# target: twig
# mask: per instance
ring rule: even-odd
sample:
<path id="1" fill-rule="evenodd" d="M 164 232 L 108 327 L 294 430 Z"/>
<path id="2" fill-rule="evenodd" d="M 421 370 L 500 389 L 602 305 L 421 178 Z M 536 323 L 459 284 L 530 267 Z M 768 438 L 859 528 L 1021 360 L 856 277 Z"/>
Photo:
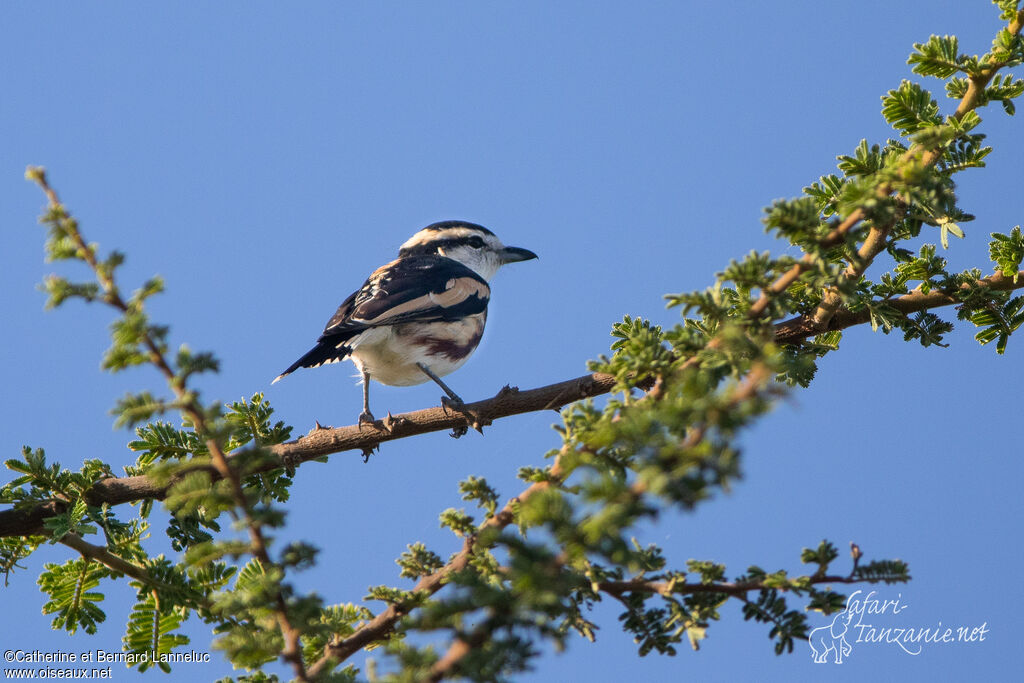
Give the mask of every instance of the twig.
<path id="1" fill-rule="evenodd" d="M 185 597 L 196 606 L 208 608 L 211 603 L 203 596 L 183 587 L 164 583 L 150 575 L 144 568 L 134 564 L 110 552 L 107 548 L 89 543 L 80 536 L 73 533 L 67 533 L 58 542 L 79 552 L 82 556 L 96 561 L 115 571 L 135 579 L 155 589 L 168 593 Z"/>
<path id="2" fill-rule="evenodd" d="M 257 467 L 253 473 L 280 469 L 286 462 L 295 465 L 327 455 L 348 451 L 360 452 L 384 442 L 468 425 L 466 415 L 436 407 L 396 416 L 390 430 L 378 425 L 357 425 L 317 430 L 294 441 L 267 448 L 276 458 Z M 609 393 L 615 385 L 615 378 L 610 375 L 594 373 L 536 389 L 503 391 L 493 398 L 467 404 L 467 411 L 491 421 L 514 415 L 558 408 L 576 401 Z M 86 500 L 93 505 L 118 505 L 146 499 L 163 500 L 169 486 L 159 485 L 146 475 L 102 479 L 91 487 Z M 870 321 L 870 312 L 866 309 L 854 313 L 842 307 L 831 319 L 824 330 L 818 329 L 810 316 L 798 316 L 775 325 L 775 338 L 778 343 L 794 344 L 825 331 L 846 329 Z M 0 511 L 0 537 L 39 535 L 45 533 L 44 520 L 62 513 L 65 505 L 57 500 L 35 505 Z M 927 294 L 919 291 L 881 302 L 907 315 L 918 312 L 960 303 L 956 296 L 934 289 Z M 1013 276 L 998 274 L 977 281 L 976 285 L 998 291 L 1009 291 L 1024 288 L 1024 271 L 1020 271 L 1015 282 Z M 210 475 L 216 480 L 219 473 L 209 466 Z M 239 455 L 227 455 L 229 463 Z"/>
<path id="3" fill-rule="evenodd" d="M 260 524 L 254 519 L 252 506 L 244 491 L 241 480 L 218 441 L 212 437 L 205 440 L 214 467 L 221 478 L 227 480 L 249 535 L 253 554 L 265 568 L 273 565 Z M 161 373 L 176 396 L 181 410 L 194 426 L 197 434 L 209 434 L 203 409 L 194 396 L 187 391 L 183 381 L 176 375 L 153 336 L 145 331 L 141 340 L 149 354 L 149 360 Z M 299 680 L 308 681 L 301 650 L 301 632 L 292 625 L 283 593 L 279 589 L 275 598 L 277 620 L 286 646 L 280 656 L 292 666 Z M 104 292 L 103 301 L 126 315 L 131 309 L 121 296 L 111 276 L 104 272 L 79 230 L 72 225 L 65 230 L 77 248 L 81 257 L 94 272 Z M 63 210 L 59 197 L 49 184 L 42 169 L 32 169 L 31 175 L 44 191 L 52 208 Z"/>
<path id="4" fill-rule="evenodd" d="M 729 582 L 701 583 L 683 583 L 668 581 L 651 581 L 637 579 L 626 581 L 603 581 L 596 584 L 599 590 L 620 598 L 625 594 L 637 592 L 642 593 L 653 593 L 668 597 L 674 595 L 687 595 L 699 593 L 718 593 L 736 596 L 764 589 L 766 584 L 757 581 L 738 583 Z M 867 580 L 851 575 L 807 576 L 811 585 L 839 583 L 846 584 L 862 583 Z"/>
<path id="5" fill-rule="evenodd" d="M 465 539 L 462 550 L 440 569 L 419 579 L 411 591 L 432 595 L 442 588 L 451 574 L 463 569 L 468 565 L 475 548 L 477 534 L 490 529 L 501 530 L 515 522 L 515 510 L 523 503 L 540 492 L 560 484 L 567 475 L 562 468 L 561 459 L 569 447 L 564 446 L 548 470 L 548 480 L 533 483 L 518 496 L 511 499 L 498 513 L 484 521 L 478 526 L 476 535 Z M 387 609 L 346 638 L 329 644 L 322 658 L 308 668 L 308 674 L 314 678 L 337 662 L 343 661 L 367 645 L 386 637 L 403 614 L 401 608 L 391 605 Z"/>
<path id="6" fill-rule="evenodd" d="M 889 232 L 897 219 L 893 218 L 883 226 L 872 226 L 867 237 L 858 251 L 857 258 L 850 263 L 844 272 L 842 282 L 827 289 L 812 319 L 819 330 L 824 330 L 832 317 L 839 309 L 842 303 L 841 289 L 844 284 L 856 282 L 871 264 L 876 256 L 884 249 Z M 985 88 L 998 71 L 1006 64 L 996 61 L 968 79 L 968 87 L 951 118 L 958 122 L 981 104 Z M 927 167 L 934 166 L 942 157 L 942 148 L 923 149 L 915 144 L 903 156 L 903 161 L 908 161 L 919 155 L 922 166 Z M 1024 10 L 1018 11 L 1014 19 L 1007 27 L 1008 32 L 1015 37 L 1024 27 Z M 880 197 L 888 196 L 893 188 L 887 183 L 880 186 L 876 194 Z M 864 215 L 859 208 L 851 214 L 843 224 L 848 223 L 855 215 L 859 221 Z M 904 204 L 901 213 L 905 214 L 909 207 Z"/>

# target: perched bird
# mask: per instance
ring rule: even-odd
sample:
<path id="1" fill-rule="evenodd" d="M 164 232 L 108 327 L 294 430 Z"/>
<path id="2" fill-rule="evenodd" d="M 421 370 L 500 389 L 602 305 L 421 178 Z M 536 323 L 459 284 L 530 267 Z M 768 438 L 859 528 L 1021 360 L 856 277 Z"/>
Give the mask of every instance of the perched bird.
<path id="1" fill-rule="evenodd" d="M 537 258 L 531 250 L 504 246 L 492 232 L 480 225 L 459 221 L 443 221 L 420 230 L 401 246 L 398 258 L 374 271 L 360 289 L 347 298 L 328 322 L 316 345 L 272 381 L 276 382 L 300 367 L 309 368 L 351 359 L 363 377 L 363 410 L 359 417 L 359 424 L 375 421 L 369 407 L 369 379 L 391 386 L 410 386 L 434 380 L 448 396 L 442 398 L 442 405 L 460 407 L 463 402 L 440 378 L 460 368 L 478 346 L 484 329 L 490 292 L 488 282 L 502 265 Z"/>

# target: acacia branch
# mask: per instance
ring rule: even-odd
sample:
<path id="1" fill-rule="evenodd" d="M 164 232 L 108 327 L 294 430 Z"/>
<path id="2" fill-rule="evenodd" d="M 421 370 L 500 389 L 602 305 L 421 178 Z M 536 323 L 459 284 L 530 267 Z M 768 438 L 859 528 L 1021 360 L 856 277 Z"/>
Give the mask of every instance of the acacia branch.
<path id="1" fill-rule="evenodd" d="M 844 271 L 842 284 L 832 286 L 825 291 L 821 302 L 812 317 L 819 330 L 824 331 L 833 315 L 839 310 L 843 299 L 841 290 L 843 284 L 856 282 L 871 264 L 876 256 L 884 249 L 889 232 L 900 216 L 905 215 L 910 206 L 902 202 L 900 214 L 887 221 L 885 225 L 873 225 L 855 258 Z M 952 116 L 953 121 L 959 122 L 968 114 L 983 104 L 985 89 L 997 72 L 1005 66 L 1005 62 L 988 63 L 980 72 L 970 76 L 967 89 Z M 933 166 L 942 158 L 942 147 L 924 149 L 916 143 L 903 156 L 903 161 L 909 161 L 919 155 L 921 165 L 926 168 Z M 1016 37 L 1024 27 L 1024 10 L 1018 11 L 1007 27 L 1008 34 Z M 864 211 L 857 209 L 848 216 L 843 225 L 864 219 Z M 877 196 L 886 197 L 893 191 L 891 184 L 886 183 L 878 187 Z"/>
<path id="2" fill-rule="evenodd" d="M 824 327 L 819 326 L 813 315 L 798 316 L 775 325 L 775 337 L 777 342 L 790 344 L 798 342 L 825 331 L 841 330 L 870 321 L 871 313 L 867 306 L 853 312 L 844 307 L 831 316 Z M 907 316 L 914 313 L 962 303 L 960 299 L 950 292 L 934 289 L 926 293 L 918 289 L 899 297 L 875 301 L 876 304 L 883 304 Z M 969 291 L 972 286 L 986 288 L 995 291 L 1011 291 L 1024 288 L 1024 271 L 1008 275 L 1000 273 L 969 283 L 960 284 L 960 291 Z"/>
<path id="3" fill-rule="evenodd" d="M 710 593 L 723 594 L 736 597 L 767 588 L 764 581 L 757 581 L 737 583 L 729 582 L 707 583 L 683 583 L 671 581 L 651 581 L 640 579 L 625 581 L 603 581 L 596 584 L 598 589 L 616 597 L 621 597 L 630 593 L 652 593 L 667 597 L 675 595 L 688 595 L 698 593 Z M 807 577 L 809 585 L 841 583 L 846 584 L 862 583 L 868 580 L 851 575 L 844 576 L 836 575 L 814 576 Z"/>
<path id="4" fill-rule="evenodd" d="M 483 628 L 478 628 L 466 636 L 456 638 L 446 652 L 430 669 L 430 676 L 426 680 L 435 683 L 453 674 L 462 660 L 477 648 L 487 641 L 487 631 Z"/>
<path id="5" fill-rule="evenodd" d="M 275 565 L 269 554 L 267 542 L 260 523 L 256 521 L 252 504 L 243 489 L 241 476 L 233 467 L 220 442 L 211 436 L 203 409 L 195 395 L 187 390 L 184 376 L 177 375 L 166 358 L 162 344 L 147 328 L 141 335 L 141 343 L 146 349 L 149 362 L 160 372 L 177 398 L 182 414 L 194 425 L 196 434 L 203 435 L 213 466 L 220 478 L 227 481 L 240 514 L 234 510 L 230 512 L 236 519 L 240 517 L 248 532 L 252 554 L 265 568 Z M 114 280 L 112 271 L 101 267 L 93 248 L 88 245 L 74 221 L 68 221 L 64 226 L 67 236 L 76 246 L 78 255 L 93 271 L 103 291 L 103 301 L 124 315 L 130 315 L 134 309 L 122 296 Z M 278 589 L 275 599 L 275 614 L 286 646 L 281 652 L 282 659 L 291 664 L 299 680 L 308 681 L 301 651 L 301 632 L 292 623 L 283 593 Z M 49 184 L 43 168 L 30 168 L 27 175 L 43 189 L 52 210 L 67 214 L 56 192 Z"/>
<path id="6" fill-rule="evenodd" d="M 531 390 L 504 389 L 492 398 L 467 404 L 464 412 L 456 412 L 437 407 L 415 411 L 370 425 L 315 429 L 297 440 L 266 448 L 274 457 L 259 465 L 253 473 L 270 471 L 288 465 L 293 466 L 327 455 L 348 451 L 366 452 L 385 442 L 427 433 L 476 425 L 483 426 L 501 418 L 524 413 L 558 409 L 576 401 L 609 393 L 615 386 L 615 377 L 606 374 L 594 373 Z M 100 480 L 91 487 L 86 498 L 91 505 L 117 505 L 148 499 L 163 500 L 169 487 L 145 475 L 128 477 L 114 477 Z M 42 535 L 46 533 L 43 521 L 64 511 L 66 503 L 52 500 L 0 511 L 0 537 Z M 840 330 L 868 322 L 871 314 L 866 308 L 855 312 L 842 307 L 831 319 L 824 330 L 818 328 L 810 316 L 798 316 L 775 325 L 775 338 L 778 343 L 795 344 L 828 330 Z M 918 312 L 961 303 L 955 295 L 934 289 L 927 294 L 917 291 L 881 302 L 907 315 Z M 1024 288 L 1024 270 L 1011 276 L 997 274 L 977 281 L 976 285 L 998 291 L 1008 291 Z M 220 478 L 217 471 L 208 466 L 212 479 Z M 243 454 L 227 455 L 230 462 Z"/>
<path id="7" fill-rule="evenodd" d="M 308 668 L 309 677 L 314 678 L 330 667 L 345 660 L 369 644 L 387 637 L 405 612 L 400 606 L 392 604 L 385 610 L 346 638 L 329 643 L 322 658 Z M 502 530 L 515 522 L 517 509 L 527 500 L 552 486 L 559 486 L 567 475 L 562 466 L 562 457 L 568 450 L 568 445 L 563 447 L 548 470 L 546 480 L 533 483 L 517 496 L 510 499 L 500 511 L 480 524 L 477 529 L 477 534 L 490 529 Z M 438 570 L 419 579 L 411 592 L 432 595 L 442 588 L 451 574 L 466 568 L 476 547 L 476 535 L 466 538 L 460 551 Z"/>
<path id="8" fill-rule="evenodd" d="M 475 535 L 466 539 L 462 550 L 440 569 L 420 579 L 411 591 L 432 595 L 443 587 L 452 573 L 459 571 L 467 566 L 476 546 L 476 535 L 487 529 L 502 530 L 516 521 L 516 511 L 531 497 L 552 486 L 559 486 L 570 473 L 563 470 L 562 458 L 575 447 L 567 443 L 560 450 L 544 481 L 533 483 L 518 496 L 511 499 L 500 512 L 484 521 L 479 527 Z M 394 604 L 382 613 L 343 640 L 329 644 L 323 656 L 308 670 L 312 676 L 346 659 L 365 646 L 388 636 L 405 613 Z M 754 398 L 771 380 L 772 375 L 763 363 L 757 361 L 743 381 L 730 388 L 728 404 L 734 406 Z M 437 662 L 431 672 L 432 680 L 438 680 L 452 670 L 471 649 L 466 641 L 459 636 L 452 644 L 442 659 Z M 683 448 L 693 448 L 703 440 L 707 430 L 706 425 L 696 425 L 683 443 Z M 628 495 L 638 500 L 646 493 L 646 488 L 639 479 L 629 487 Z M 643 400 L 659 400 L 656 387 Z M 561 565 L 565 560 L 559 559 L 557 563 Z"/>
<path id="9" fill-rule="evenodd" d="M 112 570 L 130 577 L 157 590 L 185 597 L 196 606 L 209 607 L 209 603 L 205 597 L 186 588 L 165 583 L 152 576 L 145 568 L 132 563 L 112 553 L 105 547 L 89 543 L 76 533 L 68 533 L 59 539 L 60 543 L 79 552 L 82 556 L 100 563 Z"/>

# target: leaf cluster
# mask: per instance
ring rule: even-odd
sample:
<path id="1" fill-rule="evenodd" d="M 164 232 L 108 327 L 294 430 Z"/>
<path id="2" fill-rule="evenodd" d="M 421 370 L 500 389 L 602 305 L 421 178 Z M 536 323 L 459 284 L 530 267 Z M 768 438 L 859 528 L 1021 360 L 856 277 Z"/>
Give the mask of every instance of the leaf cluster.
<path id="1" fill-rule="evenodd" d="M 51 191 L 40 168 L 28 172 L 51 199 L 44 217 L 48 260 L 77 262 L 92 271 L 90 282 L 51 276 L 42 284 L 51 308 L 75 299 L 107 305 L 117 312 L 102 367 L 112 372 L 148 364 L 164 375 L 167 395 L 140 390 L 117 401 L 114 426 L 135 426 L 134 461 L 125 471 L 168 486 L 163 505 L 174 558 L 150 554 L 147 540 L 155 503 L 147 500 L 131 516 L 96 503 L 91 490 L 114 472 L 101 461 L 88 461 L 76 472 L 48 462 L 40 448 L 5 463 L 18 476 L 0 489 L 0 503 L 51 509 L 38 536 L 0 540 L 0 568 L 7 578 L 43 542 L 65 542 L 82 556 L 46 567 L 38 582 L 55 629 L 93 633 L 105 617 L 101 587 L 128 574 L 136 596 L 122 643 L 126 652 L 165 655 L 188 643 L 181 626 L 194 617 L 214 625 L 217 646 L 234 666 L 256 672 L 239 680 L 269 680 L 260 667 L 282 658 L 303 678 L 311 671 L 328 680 L 354 680 L 359 672 L 339 655 L 349 637 L 382 655 L 383 680 L 426 680 L 441 676 L 500 681 L 531 666 L 541 640 L 561 650 L 575 634 L 593 641 L 599 628 L 588 615 L 596 602 L 611 600 L 622 606 L 619 621 L 641 654 L 675 655 L 680 642 L 697 649 L 729 600 L 740 602 L 744 619 L 764 625 L 778 655 L 808 635 L 807 611 L 836 612 L 845 604 L 833 584 L 908 581 L 909 569 L 899 559 L 864 562 L 855 546 L 849 572 L 833 572 L 839 553 L 828 540 L 800 552 L 801 574 L 752 566 L 731 581 L 723 563 L 692 559 L 675 568 L 660 546 L 640 544 L 636 530 L 666 509 L 690 510 L 729 489 L 742 475 L 741 435 L 791 386 L 808 386 L 821 358 L 839 349 L 842 333 L 827 326 L 838 308 L 867 317 L 874 329 L 928 346 L 944 346 L 953 324 L 927 309 L 908 314 L 895 303 L 902 297 L 939 293 L 957 303 L 957 318 L 981 328 L 976 339 L 1004 353 L 1010 336 L 1024 324 L 1024 298 L 987 287 L 978 269 L 952 274 L 937 245 L 918 240 L 930 233 L 946 251 L 974 217 L 958 203 L 955 174 L 984 165 L 987 154 L 978 109 L 997 101 L 1012 115 L 1024 81 L 995 72 L 1024 63 L 1024 46 L 1016 33 L 1003 29 L 986 55 L 964 55 L 955 36 L 932 36 L 908 58 L 915 74 L 938 78 L 962 106 L 947 114 L 928 88 L 905 80 L 882 97 L 882 114 L 897 138 L 875 143 L 864 140 L 796 198 L 775 201 L 764 211 L 764 229 L 785 243 L 783 256 L 754 251 L 725 265 L 709 288 L 665 297 L 682 319 L 670 328 L 628 315 L 613 325 L 611 350 L 589 366 L 616 379 L 614 396 L 602 403 L 587 400 L 561 410 L 560 439 L 549 466 L 520 469 L 526 490 L 502 507 L 500 492 L 479 476 L 461 481 L 457 493 L 476 510 L 448 508 L 438 519 L 458 550 L 449 557 L 421 543 L 410 543 L 397 560 L 400 578 L 417 582 L 411 586 L 374 585 L 363 600 L 382 604 L 390 625 L 367 632 L 378 614 L 354 602 L 328 605 L 316 593 L 299 591 L 293 576 L 316 564 L 317 549 L 304 541 L 274 542 L 283 529 L 294 471 L 273 461 L 267 449 L 291 437 L 262 393 L 227 404 L 201 402 L 196 377 L 220 369 L 216 356 L 181 345 L 172 354 L 169 328 L 150 319 L 145 303 L 165 287 L 155 276 L 126 297 L 118 281 L 122 253 L 102 255 Z M 993 233 L 989 251 L 996 271 L 1015 281 L 1024 256 L 1024 239 L 1018 226 L 1007 234 Z M 777 344 L 774 323 L 789 317 L 825 321 L 799 342 Z M 891 270 L 869 279 L 867 269 L 883 250 L 894 260 Z M 1018 2 L 998 1 L 1005 20 L 1018 18 Z M 139 658 L 137 668 L 171 670 L 166 662 Z M 439 642 L 455 644 L 446 654 L 436 650 Z"/>

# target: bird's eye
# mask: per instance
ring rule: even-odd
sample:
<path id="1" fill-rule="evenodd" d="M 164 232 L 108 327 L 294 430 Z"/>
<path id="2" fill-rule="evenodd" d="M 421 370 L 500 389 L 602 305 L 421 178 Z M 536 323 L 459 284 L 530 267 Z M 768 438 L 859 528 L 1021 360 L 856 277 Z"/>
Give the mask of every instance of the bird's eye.
<path id="1" fill-rule="evenodd" d="M 476 248 L 481 248 L 485 245 L 483 239 L 477 236 L 472 236 L 468 241 L 469 246 Z"/>

